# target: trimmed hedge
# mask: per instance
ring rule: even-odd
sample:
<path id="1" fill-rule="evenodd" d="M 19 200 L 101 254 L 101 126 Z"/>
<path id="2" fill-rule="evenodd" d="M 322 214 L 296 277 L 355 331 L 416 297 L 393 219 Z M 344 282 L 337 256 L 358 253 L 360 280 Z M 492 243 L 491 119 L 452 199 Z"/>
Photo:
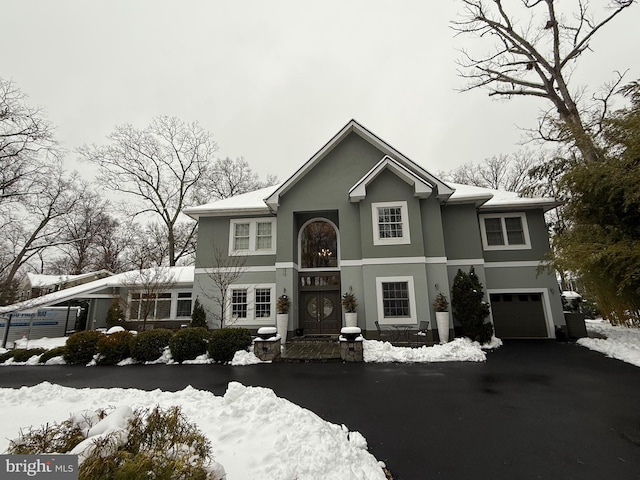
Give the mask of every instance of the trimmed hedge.
<path id="1" fill-rule="evenodd" d="M 250 332 L 244 328 L 223 328 L 211 332 L 211 338 L 208 345 L 208 351 L 210 358 L 217 362 L 227 363 L 231 361 L 236 351 L 244 350 L 251 345 L 252 339 Z"/>
<path id="2" fill-rule="evenodd" d="M 152 329 L 140 333 L 132 339 L 130 345 L 131 355 L 136 361 L 145 362 L 151 362 L 156 360 L 161 357 L 164 351 L 173 335 L 173 331 L 166 329 Z"/>
<path id="3" fill-rule="evenodd" d="M 60 346 L 52 349 L 48 350 L 44 353 L 42 355 L 39 360 L 40 363 L 45 363 L 50 359 L 59 356 L 63 356 L 66 351 L 66 347 L 64 346 Z"/>
<path id="4" fill-rule="evenodd" d="M 14 354 L 14 351 L 10 350 L 6 352 L 1 354 L 0 355 L 0 363 L 4 363 L 11 358 L 13 358 Z"/>
<path id="5" fill-rule="evenodd" d="M 13 357 L 15 362 L 27 362 L 31 357 L 35 355 L 40 355 L 47 351 L 41 348 L 35 348 L 33 349 L 17 349 L 13 350 Z"/>
<path id="6" fill-rule="evenodd" d="M 103 333 L 96 331 L 90 330 L 75 333 L 69 337 L 66 343 L 66 350 L 64 354 L 64 360 L 69 364 L 83 364 L 85 365 L 91 361 L 97 352 L 97 343 L 104 335 Z"/>
<path id="7" fill-rule="evenodd" d="M 186 328 L 179 331 L 174 334 L 169 341 L 169 345 L 172 357 L 177 362 L 182 362 L 186 360 L 192 360 L 201 355 L 207 353 L 207 347 L 211 334 L 206 328 L 198 327 Z"/>
<path id="8" fill-rule="evenodd" d="M 133 337 L 133 333 L 126 331 L 119 331 L 109 335 L 105 335 L 98 340 L 96 347 L 99 355 L 96 361 L 97 365 L 114 365 L 125 359 L 130 357 L 130 344 Z"/>

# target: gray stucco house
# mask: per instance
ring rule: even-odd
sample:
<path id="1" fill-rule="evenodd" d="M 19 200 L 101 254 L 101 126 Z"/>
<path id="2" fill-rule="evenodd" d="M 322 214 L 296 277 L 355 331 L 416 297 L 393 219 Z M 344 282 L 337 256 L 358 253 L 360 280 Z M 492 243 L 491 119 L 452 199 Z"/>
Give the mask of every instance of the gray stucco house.
<path id="1" fill-rule="evenodd" d="M 223 268 L 229 259 L 242 258 L 242 275 L 227 289 L 225 323 L 252 328 L 275 324 L 277 297 L 285 293 L 291 298 L 288 332 L 303 330 L 304 334 L 337 334 L 344 322 L 340 296 L 351 289 L 357 298 L 358 327 L 375 334 L 378 325 L 400 325 L 415 331 L 422 320 L 436 333 L 433 299 L 441 291 L 450 299 L 450 287 L 459 268 L 467 272 L 472 265 L 483 284 L 491 309 L 496 335 L 503 338 L 554 338 L 556 326 L 564 326 L 560 294 L 554 275 L 537 271 L 550 245 L 543 214 L 559 204 L 550 198 L 520 198 L 517 194 L 443 182 L 352 119 L 286 181 L 278 185 L 221 201 L 184 209 L 199 225 L 193 298 L 199 297 L 209 312 L 221 313 L 221 307 L 211 300 L 214 287 L 210 274 Z"/>

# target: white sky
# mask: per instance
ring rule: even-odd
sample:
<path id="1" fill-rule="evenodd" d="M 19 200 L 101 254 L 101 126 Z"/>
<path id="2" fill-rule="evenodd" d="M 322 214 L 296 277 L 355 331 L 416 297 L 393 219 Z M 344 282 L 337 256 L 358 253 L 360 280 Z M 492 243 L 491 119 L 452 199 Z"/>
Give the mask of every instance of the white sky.
<path id="1" fill-rule="evenodd" d="M 262 177 L 271 172 L 284 180 L 353 118 L 431 172 L 518 150 L 523 133 L 516 127 L 532 127 L 543 101 L 526 98 L 508 102 L 491 100 L 484 91 L 457 93 L 464 81 L 456 76 L 456 60 L 467 39 L 454 36 L 449 24 L 461 7 L 459 2 L 403 0 L 334 1 L 256 0 L 225 1 L 211 0 L 102 0 L 4 0 L 2 4 L 0 76 L 15 81 L 33 105 L 45 107 L 49 119 L 57 126 L 57 138 L 68 151 L 68 168 L 76 168 L 74 149 L 85 143 L 103 143 L 116 124 L 130 123 L 142 129 L 157 115 L 177 116 L 186 121 L 197 121 L 212 133 L 220 148 L 219 156 L 244 157 Z M 627 80 L 639 78 L 640 32 L 637 26 L 639 8 L 635 5 L 600 35 L 578 73 L 593 87 L 612 77 L 612 71 L 630 69 Z M 595 7 L 606 1 L 593 0 Z"/>

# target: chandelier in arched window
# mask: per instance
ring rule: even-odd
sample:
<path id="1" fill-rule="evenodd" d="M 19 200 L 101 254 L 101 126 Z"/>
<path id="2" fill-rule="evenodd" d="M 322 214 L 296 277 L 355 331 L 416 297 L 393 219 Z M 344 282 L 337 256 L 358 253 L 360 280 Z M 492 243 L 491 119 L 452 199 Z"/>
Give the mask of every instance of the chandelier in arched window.
<path id="1" fill-rule="evenodd" d="M 326 221 L 320 220 L 316 220 L 307 224 L 303 229 L 301 233 L 300 243 L 301 253 L 301 268 L 334 268 L 338 266 L 338 252 L 337 233 L 333 225 Z"/>

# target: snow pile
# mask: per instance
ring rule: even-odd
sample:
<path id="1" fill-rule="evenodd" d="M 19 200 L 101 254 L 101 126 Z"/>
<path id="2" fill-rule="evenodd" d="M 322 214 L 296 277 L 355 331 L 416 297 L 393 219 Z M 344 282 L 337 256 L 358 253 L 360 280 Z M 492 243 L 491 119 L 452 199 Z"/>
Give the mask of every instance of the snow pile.
<path id="1" fill-rule="evenodd" d="M 62 337 L 50 338 L 44 337 L 39 339 L 29 340 L 25 339 L 27 338 L 22 338 L 15 341 L 15 349 L 31 349 L 40 348 L 48 350 L 65 345 L 68 337 Z"/>
<path id="2" fill-rule="evenodd" d="M 257 357 L 252 351 L 248 351 L 242 350 L 235 353 L 233 358 L 230 363 L 230 365 L 239 366 L 250 365 L 262 363 L 272 363 L 270 362 L 264 362 Z"/>
<path id="3" fill-rule="evenodd" d="M 223 397 L 189 387 L 177 392 L 153 391 L 149 392 L 133 389 L 74 389 L 44 382 L 36 386 L 17 389 L 0 389 L 0 402 L 3 406 L 3 434 L 0 438 L 0 451 L 5 451 L 8 446 L 7 436 L 17 436 L 20 429 L 30 425 L 37 427 L 54 421 L 61 422 L 67 419 L 70 412 L 81 410 L 95 410 L 109 406 L 118 406 L 120 413 L 129 409 L 180 406 L 184 415 L 197 426 L 211 440 L 214 459 L 224 467 L 228 480 L 252 479 L 297 480 L 386 480 L 381 465 L 367 450 L 366 440 L 359 432 L 349 432 L 346 427 L 328 423 L 313 413 L 277 396 L 269 388 L 247 387 L 232 381 Z M 122 424 L 115 418 L 104 427 L 115 428 Z"/>
<path id="4" fill-rule="evenodd" d="M 384 342 L 372 340 L 364 340 L 364 362 L 391 362 L 416 363 L 458 361 L 470 361 L 481 362 L 486 360 L 486 355 L 482 348 L 496 348 L 503 343 L 494 337 L 490 345 L 484 346 L 467 338 L 457 338 L 448 343 L 429 347 L 423 346 L 419 348 L 403 347 L 397 347 L 388 342 Z"/>
<path id="5" fill-rule="evenodd" d="M 640 329 L 621 326 L 613 326 L 607 321 L 601 319 L 599 320 L 584 320 L 589 333 L 607 338 L 582 338 L 577 340 L 577 344 L 602 353 L 610 357 L 632 364 L 636 366 L 640 366 Z"/>

